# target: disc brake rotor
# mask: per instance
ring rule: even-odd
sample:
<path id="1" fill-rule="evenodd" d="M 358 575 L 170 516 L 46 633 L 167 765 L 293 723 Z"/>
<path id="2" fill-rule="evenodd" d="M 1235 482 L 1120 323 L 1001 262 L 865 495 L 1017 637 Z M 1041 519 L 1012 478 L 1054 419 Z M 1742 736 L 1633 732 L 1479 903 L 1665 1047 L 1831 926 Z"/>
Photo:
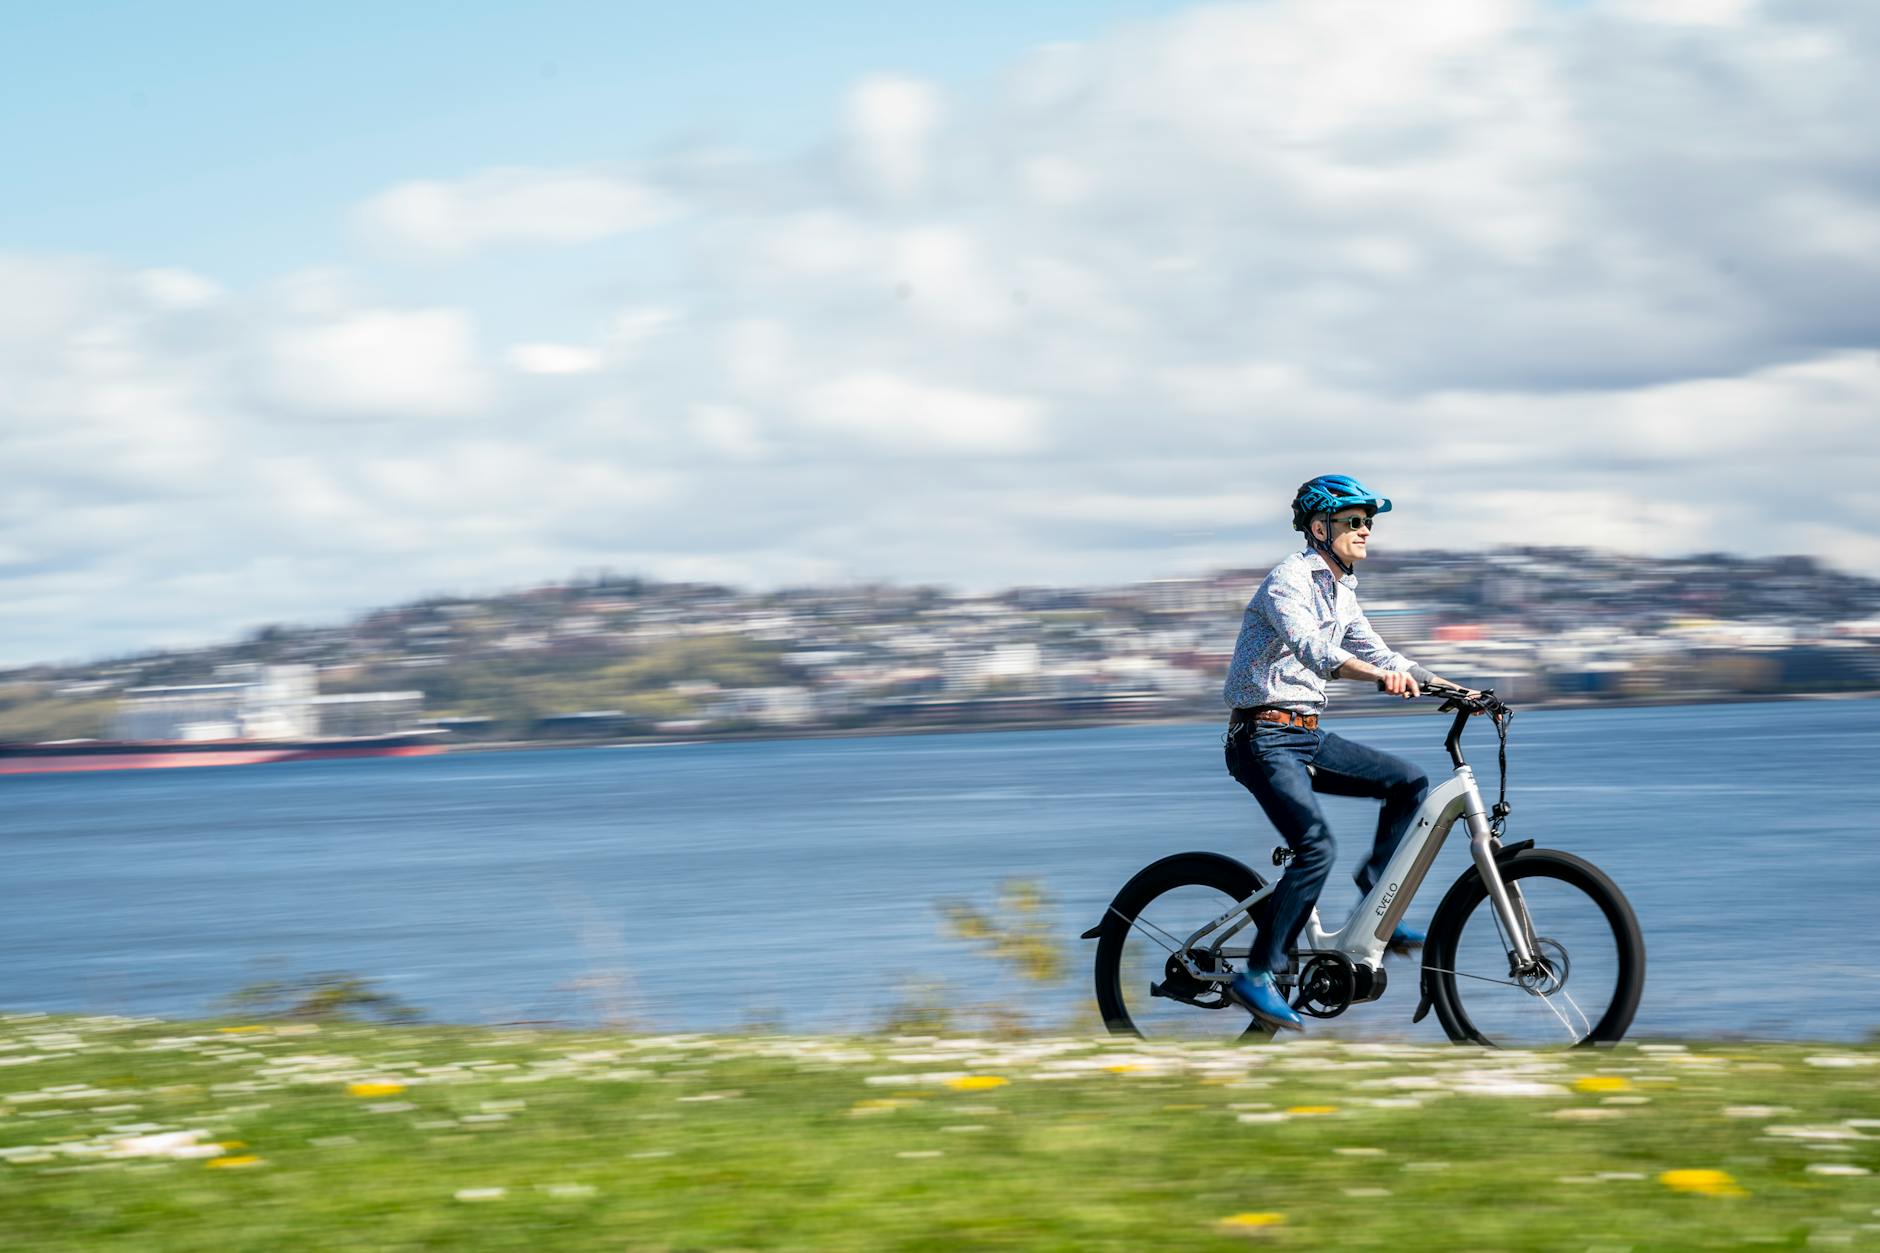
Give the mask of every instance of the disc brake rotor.
<path id="1" fill-rule="evenodd" d="M 1515 984 L 1534 995 L 1550 996 L 1560 991 L 1566 985 L 1570 964 L 1566 950 L 1559 942 L 1547 937 L 1537 937 L 1533 944 L 1537 963 L 1530 970 L 1516 973 L 1514 979 Z"/>

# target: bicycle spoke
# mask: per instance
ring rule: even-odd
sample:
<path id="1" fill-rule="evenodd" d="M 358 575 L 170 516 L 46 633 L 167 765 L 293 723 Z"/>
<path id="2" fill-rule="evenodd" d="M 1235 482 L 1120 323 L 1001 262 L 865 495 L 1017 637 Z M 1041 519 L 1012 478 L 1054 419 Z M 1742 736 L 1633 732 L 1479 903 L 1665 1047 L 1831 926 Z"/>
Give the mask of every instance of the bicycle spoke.
<path id="1" fill-rule="evenodd" d="M 1173 954 L 1180 950 L 1180 941 L 1165 930 L 1142 918 L 1130 919 L 1111 906 L 1109 911 L 1134 929 L 1139 930 L 1160 945 L 1168 953 Z"/>
<path id="2" fill-rule="evenodd" d="M 1618 994 L 1623 954 L 1612 922 L 1579 882 L 1531 870 L 1519 878 L 1520 922 L 1539 965 L 1508 975 L 1512 937 L 1486 893 L 1470 910 L 1448 951 L 1434 954 L 1444 965 L 1426 968 L 1449 979 L 1451 1010 L 1470 1037 L 1509 1047 L 1550 1047 L 1581 1042 L 1593 1034 Z"/>
<path id="3" fill-rule="evenodd" d="M 1585 1032 L 1576 1032 L 1573 1026 L 1553 1003 L 1550 995 L 1536 992 L 1536 999 L 1541 1001 L 1565 1030 L 1569 1042 L 1576 1042 Z"/>
<path id="4" fill-rule="evenodd" d="M 1554 1009 L 1552 998 L 1557 995 L 1572 1009 L 1580 1024 L 1577 1030 L 1561 1015 L 1561 1020 L 1575 1040 L 1583 1037 L 1591 1031 L 1591 1023 L 1576 1001 L 1562 988 L 1551 994 L 1545 993 L 1539 994 L 1542 1000 L 1547 1002 L 1550 1009 Z M 1560 1012 L 1555 1008 L 1555 1012 L 1558 1017 Z"/>
<path id="5" fill-rule="evenodd" d="M 1519 988 L 1521 984 L 1511 979 L 1498 979 L 1468 972 L 1425 965 L 1422 969 L 1435 973 L 1445 974 L 1490 983 Z"/>

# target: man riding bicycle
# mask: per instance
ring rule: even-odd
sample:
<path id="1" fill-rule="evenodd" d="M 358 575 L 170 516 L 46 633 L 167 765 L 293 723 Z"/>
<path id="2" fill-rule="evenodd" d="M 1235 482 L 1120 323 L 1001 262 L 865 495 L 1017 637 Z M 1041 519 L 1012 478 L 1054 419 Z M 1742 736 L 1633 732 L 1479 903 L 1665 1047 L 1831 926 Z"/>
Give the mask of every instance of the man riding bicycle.
<path id="1" fill-rule="evenodd" d="M 1354 876 L 1362 893 L 1374 886 L 1428 790 L 1428 778 L 1415 764 L 1318 729 L 1326 702 L 1325 679 L 1374 680 L 1385 692 L 1415 698 L 1423 685 L 1446 681 L 1384 645 L 1358 606 L 1354 569 L 1364 559 L 1375 516 L 1392 506 L 1349 475 L 1322 475 L 1301 485 L 1293 498 L 1293 527 L 1305 535 L 1307 546 L 1272 569 L 1247 606 L 1222 695 L 1232 711 L 1226 743 L 1226 768 L 1258 801 L 1294 856 L 1272 895 L 1245 969 L 1229 985 L 1230 994 L 1266 1026 L 1300 1029 L 1304 1024 L 1273 981 L 1316 903 L 1335 857 L 1335 841 L 1313 794 L 1369 797 L 1382 801 L 1372 854 Z M 1423 942 L 1422 934 L 1400 923 L 1392 936 L 1391 949 L 1405 953 Z"/>

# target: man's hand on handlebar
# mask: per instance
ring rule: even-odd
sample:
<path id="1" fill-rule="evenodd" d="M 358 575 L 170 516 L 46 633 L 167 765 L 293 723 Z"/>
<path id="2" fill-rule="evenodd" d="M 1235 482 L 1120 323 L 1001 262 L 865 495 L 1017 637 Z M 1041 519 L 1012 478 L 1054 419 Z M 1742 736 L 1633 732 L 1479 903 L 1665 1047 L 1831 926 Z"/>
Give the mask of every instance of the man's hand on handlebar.
<path id="1" fill-rule="evenodd" d="M 1485 691 L 1470 689 L 1438 679 L 1420 687 L 1407 673 L 1384 673 L 1376 681 L 1377 689 L 1408 698 L 1420 695 L 1436 696 L 1444 700 L 1438 712 L 1448 712 L 1469 706 L 1472 714 L 1478 716 L 1501 704 Z M 1403 681 L 1393 685 L 1391 679 Z"/>

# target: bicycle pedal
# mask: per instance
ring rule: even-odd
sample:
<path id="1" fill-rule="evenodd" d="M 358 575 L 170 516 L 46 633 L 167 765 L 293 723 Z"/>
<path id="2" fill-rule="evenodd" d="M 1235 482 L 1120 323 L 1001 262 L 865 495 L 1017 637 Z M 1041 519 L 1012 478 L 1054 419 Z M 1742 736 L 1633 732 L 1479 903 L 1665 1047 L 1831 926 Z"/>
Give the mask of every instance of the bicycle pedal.
<path id="1" fill-rule="evenodd" d="M 1151 998 L 1165 998 L 1169 997 L 1169 993 L 1165 989 L 1165 985 L 1161 983 L 1156 983 L 1152 982 L 1149 989 Z"/>

